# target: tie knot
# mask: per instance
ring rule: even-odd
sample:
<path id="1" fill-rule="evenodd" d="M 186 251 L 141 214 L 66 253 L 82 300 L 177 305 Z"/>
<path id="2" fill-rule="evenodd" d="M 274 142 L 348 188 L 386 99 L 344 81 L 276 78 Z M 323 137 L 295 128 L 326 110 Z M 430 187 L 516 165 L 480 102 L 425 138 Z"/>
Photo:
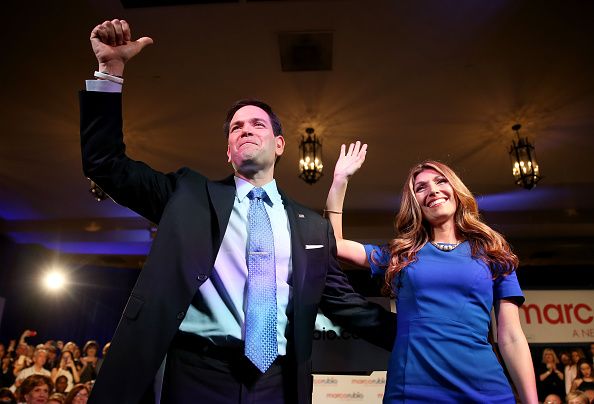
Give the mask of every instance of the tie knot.
<path id="1" fill-rule="evenodd" d="M 261 199 L 261 200 L 265 199 L 267 195 L 264 189 L 260 187 L 254 187 L 248 194 L 248 196 L 252 201 L 255 197 L 257 199 Z"/>

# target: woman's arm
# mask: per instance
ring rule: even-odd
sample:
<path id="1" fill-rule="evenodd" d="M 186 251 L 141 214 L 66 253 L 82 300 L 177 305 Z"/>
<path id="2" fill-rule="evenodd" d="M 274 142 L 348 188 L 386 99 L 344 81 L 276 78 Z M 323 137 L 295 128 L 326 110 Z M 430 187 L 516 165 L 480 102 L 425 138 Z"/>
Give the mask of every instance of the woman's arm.
<path id="1" fill-rule="evenodd" d="M 519 317 L 518 306 L 512 301 L 503 299 L 497 301 L 495 307 L 497 319 L 497 336 L 498 346 L 514 384 L 520 396 L 521 402 L 525 404 L 534 403 L 538 403 L 534 371 L 532 364 L 532 360 L 527 341 L 521 327 Z"/>
<path id="2" fill-rule="evenodd" d="M 571 385 L 570 392 L 575 392 L 579 387 L 583 381 L 582 379 L 578 379 L 576 378 L 572 383 Z"/>
<path id="3" fill-rule="evenodd" d="M 72 374 L 74 383 L 79 383 L 80 381 L 80 375 L 78 370 L 76 366 L 73 361 L 70 361 L 67 366 L 70 370 Z"/>
<path id="4" fill-rule="evenodd" d="M 54 384 L 56 380 L 58 375 L 58 368 L 52 368 L 51 373 L 51 379 Z"/>
<path id="5" fill-rule="evenodd" d="M 547 377 L 554 373 L 555 373 L 560 380 L 564 380 L 564 376 L 563 373 L 559 371 L 556 367 L 552 367 L 554 368 L 547 368 L 547 370 L 543 373 L 539 375 L 539 379 L 540 381 L 544 381 Z"/>
<path id="6" fill-rule="evenodd" d="M 352 264 L 369 268 L 365 250 L 362 244 L 355 241 L 344 239 L 342 230 L 343 206 L 349 179 L 361 166 L 365 159 L 367 149 L 367 145 L 358 141 L 354 144 L 350 144 L 347 152 L 346 147 L 343 143 L 335 168 L 333 180 L 327 199 L 325 212 L 332 226 L 336 240 L 337 246 L 337 254 L 339 259 L 348 262 Z"/>

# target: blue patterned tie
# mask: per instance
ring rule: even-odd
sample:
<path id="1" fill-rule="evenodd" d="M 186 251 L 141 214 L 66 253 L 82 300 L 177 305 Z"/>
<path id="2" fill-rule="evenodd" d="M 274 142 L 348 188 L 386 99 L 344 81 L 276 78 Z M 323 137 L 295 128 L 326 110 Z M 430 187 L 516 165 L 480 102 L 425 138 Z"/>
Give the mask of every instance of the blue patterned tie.
<path id="1" fill-rule="evenodd" d="M 250 204 L 248 215 L 248 251 L 247 264 L 248 268 L 247 291 L 247 300 L 245 322 L 245 354 L 263 374 L 278 356 L 277 338 L 276 275 L 274 249 L 274 242 L 271 224 L 265 208 L 264 198 L 268 195 L 262 188 L 254 188 L 249 192 Z"/>

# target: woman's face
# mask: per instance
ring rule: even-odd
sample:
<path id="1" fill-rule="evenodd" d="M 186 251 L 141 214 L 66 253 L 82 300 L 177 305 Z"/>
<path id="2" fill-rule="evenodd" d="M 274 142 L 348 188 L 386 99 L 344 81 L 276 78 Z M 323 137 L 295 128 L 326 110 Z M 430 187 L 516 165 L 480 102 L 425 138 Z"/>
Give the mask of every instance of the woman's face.
<path id="1" fill-rule="evenodd" d="M 62 354 L 62 360 L 64 364 L 69 364 L 72 360 L 72 355 L 70 351 L 64 351 Z"/>
<path id="2" fill-rule="evenodd" d="M 450 220 L 453 221 L 457 205 L 453 189 L 446 177 L 433 169 L 425 169 L 418 174 L 414 180 L 413 189 L 417 201 L 421 209 L 424 218 L 430 225 L 435 226 L 445 223 Z"/>
<path id="3" fill-rule="evenodd" d="M 544 355 L 544 359 L 546 363 L 554 362 L 554 357 L 552 353 L 548 352 L 547 351 Z"/>
<path id="4" fill-rule="evenodd" d="M 72 403 L 75 404 L 86 404 L 88 399 L 89 394 L 87 390 L 83 388 L 84 389 L 79 390 L 74 397 Z"/>
<path id="5" fill-rule="evenodd" d="M 588 378 L 592 376 L 592 367 L 587 363 L 582 363 L 579 368 L 583 377 L 584 377 Z"/>
<path id="6" fill-rule="evenodd" d="M 578 398 L 572 399 L 567 402 L 567 404 L 588 404 L 586 400 L 579 397 Z"/>
<path id="7" fill-rule="evenodd" d="M 34 387 L 32 391 L 25 395 L 25 399 L 27 404 L 46 404 L 48 400 L 49 396 L 49 387 L 47 384 L 43 384 Z"/>
<path id="8" fill-rule="evenodd" d="M 95 357 L 97 353 L 97 348 L 96 348 L 93 346 L 92 346 L 87 349 L 87 356 Z"/>
<path id="9" fill-rule="evenodd" d="M 580 357 L 579 353 L 576 351 L 572 351 L 571 353 L 571 357 L 574 364 L 575 364 L 579 361 Z"/>
<path id="10" fill-rule="evenodd" d="M 64 376 L 60 376 L 56 379 L 55 384 L 55 388 L 56 392 L 64 393 L 66 390 L 68 386 L 68 381 L 66 377 Z"/>

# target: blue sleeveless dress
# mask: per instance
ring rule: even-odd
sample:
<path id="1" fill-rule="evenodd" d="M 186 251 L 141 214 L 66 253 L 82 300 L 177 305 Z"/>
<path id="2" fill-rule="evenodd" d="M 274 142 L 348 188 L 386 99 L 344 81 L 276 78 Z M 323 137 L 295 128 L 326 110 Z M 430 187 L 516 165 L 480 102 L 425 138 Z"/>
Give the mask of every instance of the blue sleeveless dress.
<path id="1" fill-rule="evenodd" d="M 388 367 L 384 403 L 516 403 L 511 388 L 487 338 L 493 301 L 499 299 L 510 299 L 522 305 L 524 298 L 515 273 L 493 280 L 489 268 L 482 261 L 472 258 L 469 243 L 465 241 L 452 251 L 445 252 L 428 243 L 417 253 L 417 261 L 404 268 L 394 281 L 394 289 L 397 294 L 397 335 Z M 373 274 L 383 275 L 390 256 L 387 250 L 375 245 L 364 245 Z"/>

